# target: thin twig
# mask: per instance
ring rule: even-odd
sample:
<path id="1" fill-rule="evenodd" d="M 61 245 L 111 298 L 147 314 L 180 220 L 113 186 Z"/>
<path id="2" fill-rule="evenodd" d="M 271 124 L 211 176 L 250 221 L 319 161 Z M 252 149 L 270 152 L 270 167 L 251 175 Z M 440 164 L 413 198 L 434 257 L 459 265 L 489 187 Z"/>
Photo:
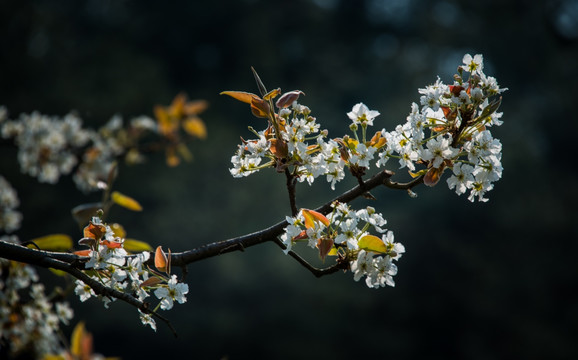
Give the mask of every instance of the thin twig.
<path id="1" fill-rule="evenodd" d="M 288 168 L 285 169 L 286 180 L 286 184 L 288 192 L 291 210 L 292 216 L 297 216 L 298 211 L 296 203 L 296 178 L 290 172 Z"/>
<path id="2" fill-rule="evenodd" d="M 321 269 L 313 266 L 294 251 L 290 250 L 287 254 L 297 261 L 304 267 L 312 273 L 315 277 L 319 278 L 325 275 L 328 275 L 336 272 L 342 269 L 344 269 L 347 267 L 341 262 L 337 262 L 333 265 L 329 267 Z M 281 249 L 286 250 L 287 247 L 278 239 L 276 237 L 275 242 Z"/>
<path id="3" fill-rule="evenodd" d="M 123 301 L 139 309 L 156 317 L 166 323 L 176 337 L 177 335 L 176 331 L 167 319 L 149 309 L 148 304 L 141 301 L 128 293 L 121 292 L 111 287 L 108 287 L 93 279 L 85 273 L 70 263 L 51 257 L 50 252 L 28 248 L 22 246 L 17 244 L 0 241 L 1 256 L 12 260 L 47 268 L 52 268 L 66 272 L 75 278 L 82 281 L 93 289 L 95 294 L 111 298 L 115 298 Z"/>

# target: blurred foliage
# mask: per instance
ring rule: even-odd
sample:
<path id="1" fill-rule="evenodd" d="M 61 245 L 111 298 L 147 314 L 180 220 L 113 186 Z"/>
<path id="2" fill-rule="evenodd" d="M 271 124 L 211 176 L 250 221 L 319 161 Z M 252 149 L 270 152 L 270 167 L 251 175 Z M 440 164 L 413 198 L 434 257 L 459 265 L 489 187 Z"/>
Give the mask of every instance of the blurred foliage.
<path id="1" fill-rule="evenodd" d="M 218 95 L 222 90 L 239 89 L 256 92 L 249 66 L 255 67 L 268 88 L 301 89 L 308 95 L 300 99 L 335 137 L 347 129 L 346 113 L 359 100 L 381 113 L 375 125 L 389 130 L 405 120 L 412 101 L 419 101 L 417 88 L 434 82 L 438 73 L 447 82 L 466 53 L 482 53 L 489 73 L 508 89 L 502 105 L 504 125 L 493 134 L 503 142 L 504 179 L 497 183 L 487 204 L 472 204 L 441 185 L 434 189 L 418 188 L 418 199 L 384 189 L 373 192 L 379 202 L 371 204 L 383 212 L 398 240 L 406 246 L 395 288 L 372 290 L 342 274 L 316 279 L 270 243 L 189 266 L 188 282 L 191 287 L 187 303 L 167 313 L 180 335 L 176 340 L 161 324 L 156 334 L 140 325 L 132 308 L 118 303 L 105 310 L 99 302 L 77 303 L 75 320 L 85 320 L 95 337 L 99 352 L 130 358 L 181 354 L 201 358 L 349 358 L 353 357 L 505 359 L 572 358 L 578 356 L 575 339 L 578 334 L 578 273 L 575 268 L 578 234 L 574 223 L 578 184 L 571 145 L 578 126 L 574 108 L 578 70 L 578 0 L 469 2 L 448 0 L 313 0 L 283 1 L 241 0 L 196 2 L 7 0 L 0 4 L 0 103 L 6 105 L 13 117 L 32 110 L 61 115 L 75 109 L 86 123 L 98 126 L 117 113 L 123 116 L 153 115 L 153 104 L 168 104 L 180 90 L 211 103 L 204 115 L 208 138 L 191 144 L 194 162 L 167 169 L 162 153 L 151 157 L 146 165 L 121 166 L 116 188 L 137 199 L 145 211 L 136 214 L 116 207 L 110 217 L 124 225 L 128 236 L 178 251 L 258 230 L 284 218 L 289 209 L 283 178 L 269 171 L 243 180 L 232 179 L 226 168 L 239 140 L 256 121 L 244 106 Z M 52 187 L 20 174 L 14 151 L 3 144 L 0 171 L 18 190 L 24 219 L 20 236 L 23 240 L 57 232 L 81 237 L 69 213 L 72 206 L 99 199 L 84 196 L 67 178 Z M 325 184 L 297 187 L 298 206 L 312 208 L 355 183 L 343 182 L 332 193 Z"/>

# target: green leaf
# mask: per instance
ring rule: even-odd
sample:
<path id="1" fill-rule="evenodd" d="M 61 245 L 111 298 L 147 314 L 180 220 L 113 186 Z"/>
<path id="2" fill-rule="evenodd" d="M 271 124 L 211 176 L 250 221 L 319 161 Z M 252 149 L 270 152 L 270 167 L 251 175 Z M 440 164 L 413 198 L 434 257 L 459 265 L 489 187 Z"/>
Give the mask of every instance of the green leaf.
<path id="1" fill-rule="evenodd" d="M 116 191 L 111 194 L 111 198 L 113 202 L 117 204 L 130 210 L 137 211 L 142 211 L 142 207 L 136 200 L 117 191 Z"/>
<path id="2" fill-rule="evenodd" d="M 68 275 L 68 273 L 62 270 L 51 268 L 49 268 L 49 272 L 50 271 L 54 274 L 58 276 L 63 277 L 67 275 Z"/>
<path id="3" fill-rule="evenodd" d="M 366 235 L 361 238 L 358 243 L 359 248 L 368 251 L 379 253 L 387 253 L 386 245 L 379 237 L 372 235 Z"/>
<path id="4" fill-rule="evenodd" d="M 41 237 L 30 240 L 30 241 L 37 245 L 40 249 L 44 250 L 55 251 L 67 251 L 73 247 L 73 241 L 71 237 L 65 234 L 52 234 Z M 32 243 L 26 246 L 30 248 L 35 247 Z"/>
<path id="5" fill-rule="evenodd" d="M 139 253 L 145 251 L 153 251 L 153 250 L 152 246 L 147 243 L 146 242 L 133 239 L 125 239 L 123 246 L 125 250 L 130 252 L 133 253 Z"/>

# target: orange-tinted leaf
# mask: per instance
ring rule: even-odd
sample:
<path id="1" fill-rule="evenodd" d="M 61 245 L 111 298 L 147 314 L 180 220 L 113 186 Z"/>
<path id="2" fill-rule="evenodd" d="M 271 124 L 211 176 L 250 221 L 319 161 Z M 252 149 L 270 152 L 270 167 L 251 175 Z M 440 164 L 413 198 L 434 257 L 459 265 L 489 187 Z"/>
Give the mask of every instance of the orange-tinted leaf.
<path id="1" fill-rule="evenodd" d="M 376 148 L 376 149 L 380 149 L 382 147 L 386 144 L 386 138 L 382 136 L 381 131 L 377 131 L 374 135 L 370 141 L 370 146 L 372 146 Z"/>
<path id="2" fill-rule="evenodd" d="M 166 272 L 167 268 L 167 258 L 160 245 L 156 248 L 154 262 L 157 269 L 162 272 Z"/>
<path id="3" fill-rule="evenodd" d="M 308 230 L 309 229 L 314 227 L 314 221 L 318 221 L 322 223 L 326 226 L 328 226 L 330 222 L 329 221 L 324 215 L 314 210 L 302 209 L 302 214 L 304 215 L 305 219 L 305 226 Z"/>
<path id="4" fill-rule="evenodd" d="M 302 230 L 297 236 L 293 237 L 293 240 L 303 240 L 308 238 L 306 230 Z"/>
<path id="5" fill-rule="evenodd" d="M 196 115 L 202 112 L 207 109 L 208 105 L 208 102 L 204 100 L 194 100 L 196 101 L 191 101 L 186 103 L 184 107 L 184 113 L 187 115 Z"/>
<path id="6" fill-rule="evenodd" d="M 184 120 L 182 125 L 184 130 L 189 134 L 198 138 L 203 139 L 207 138 L 207 132 L 206 127 L 203 121 L 199 117 L 191 116 Z"/>
<path id="7" fill-rule="evenodd" d="M 270 108 L 268 103 L 263 100 L 259 98 L 254 98 L 251 102 L 251 110 L 254 116 L 261 118 L 268 118 Z"/>
<path id="8" fill-rule="evenodd" d="M 57 251 L 66 251 L 73 247 L 73 241 L 71 237 L 65 234 L 52 234 L 30 240 L 42 250 Z M 29 247 L 34 247 L 33 243 L 26 246 Z"/>
<path id="9" fill-rule="evenodd" d="M 106 232 L 106 227 L 103 225 L 96 225 L 91 222 L 86 226 L 83 231 L 84 237 L 91 238 L 96 240 L 100 240 L 104 235 Z"/>
<path id="10" fill-rule="evenodd" d="M 80 358 L 83 359 L 92 359 L 93 349 L 93 338 L 92 334 L 86 331 L 85 331 L 83 336 L 81 339 L 81 354 Z"/>
<path id="11" fill-rule="evenodd" d="M 166 162 L 168 166 L 173 167 L 178 166 L 180 162 L 180 160 L 176 153 L 176 148 L 172 146 L 166 148 Z"/>
<path id="12" fill-rule="evenodd" d="M 387 253 L 387 249 L 385 244 L 383 240 L 376 236 L 372 235 L 366 235 L 361 238 L 358 243 L 359 248 L 364 250 L 379 253 Z"/>
<path id="13" fill-rule="evenodd" d="M 93 250 L 88 249 L 86 250 L 81 250 L 72 252 L 76 255 L 81 256 L 89 256 L 91 251 Z"/>
<path id="14" fill-rule="evenodd" d="M 101 243 L 100 244 L 105 246 L 109 248 L 110 249 L 122 248 L 123 243 L 118 241 L 103 240 L 99 242 Z"/>
<path id="15" fill-rule="evenodd" d="M 241 101 L 248 104 L 251 104 L 253 99 L 261 99 L 256 94 L 248 93 L 249 92 L 235 91 L 224 91 L 219 94 L 221 95 L 227 95 L 232 97 L 237 100 Z"/>
<path id="16" fill-rule="evenodd" d="M 319 250 L 319 255 L 322 261 L 325 261 L 326 256 L 327 256 L 333 247 L 334 243 L 334 240 L 330 238 L 326 238 L 324 237 L 319 239 L 317 243 L 317 247 Z"/>
<path id="17" fill-rule="evenodd" d="M 111 200 L 115 203 L 121 206 L 130 210 L 137 211 L 142 211 L 142 207 L 136 200 L 117 191 L 114 191 L 111 195 Z"/>
<path id="18" fill-rule="evenodd" d="M 184 93 L 179 93 L 173 100 L 168 110 L 169 114 L 169 116 L 173 117 L 178 118 L 182 117 L 184 111 L 184 107 L 186 102 L 186 94 Z"/>

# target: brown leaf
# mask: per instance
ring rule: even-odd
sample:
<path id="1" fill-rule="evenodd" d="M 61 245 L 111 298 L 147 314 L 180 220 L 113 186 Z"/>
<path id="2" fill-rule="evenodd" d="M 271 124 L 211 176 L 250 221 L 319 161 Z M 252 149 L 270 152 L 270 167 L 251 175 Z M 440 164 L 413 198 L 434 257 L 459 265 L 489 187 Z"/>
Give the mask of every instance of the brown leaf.
<path id="1" fill-rule="evenodd" d="M 325 261 L 326 256 L 327 256 L 332 249 L 334 244 L 334 240 L 330 238 L 327 238 L 323 237 L 318 240 L 317 245 L 318 250 L 319 248 L 319 254 L 322 261 Z"/>

